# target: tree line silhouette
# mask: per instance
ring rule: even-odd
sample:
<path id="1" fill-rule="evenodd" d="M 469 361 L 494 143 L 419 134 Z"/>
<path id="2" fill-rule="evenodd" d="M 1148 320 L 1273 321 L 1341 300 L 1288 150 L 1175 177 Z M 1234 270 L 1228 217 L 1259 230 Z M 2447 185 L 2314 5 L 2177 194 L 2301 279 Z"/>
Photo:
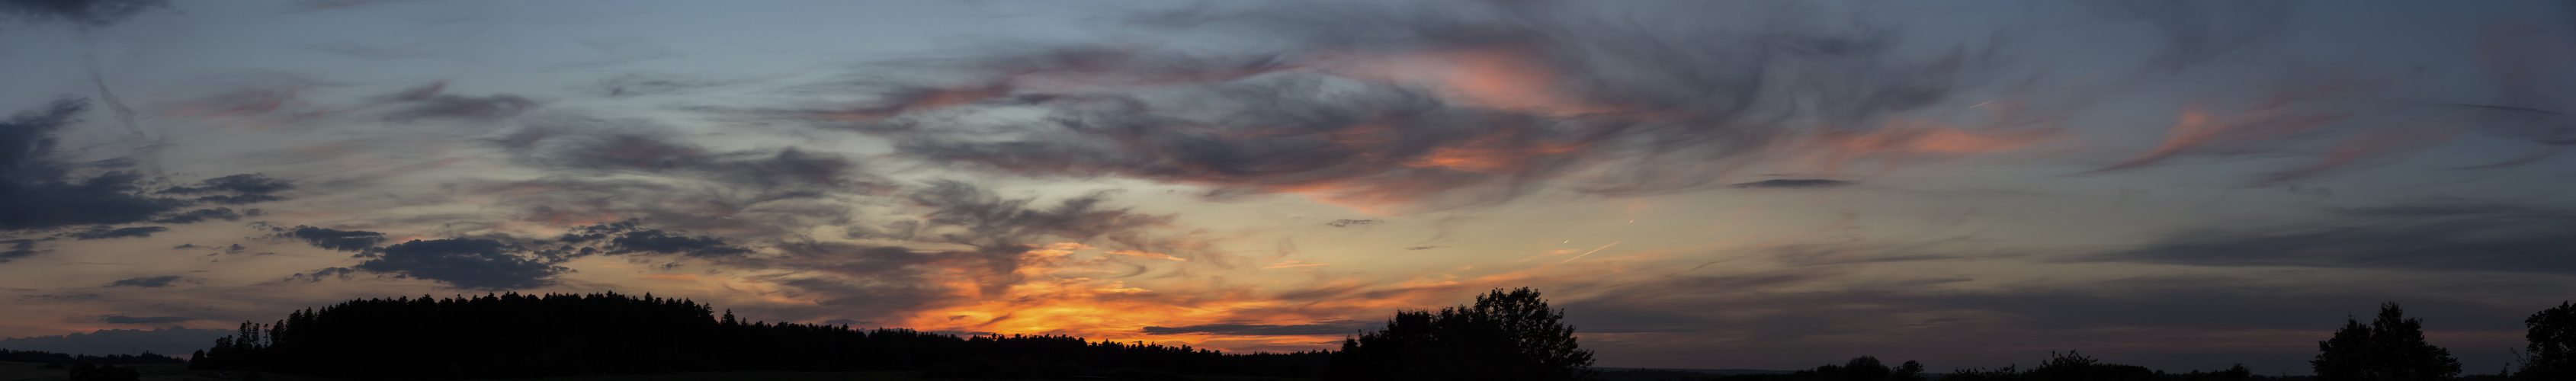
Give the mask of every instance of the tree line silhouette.
<path id="1" fill-rule="evenodd" d="M 187 363 L 186 359 L 157 354 L 147 351 L 137 355 L 78 355 L 37 351 L 19 351 L 0 349 L 0 361 L 58 364 L 69 364 L 80 363 L 125 365 L 140 364 L 170 364 Z"/>
<path id="2" fill-rule="evenodd" d="M 2576 381 L 2576 304 L 2566 303 L 2537 312 L 2525 319 L 2527 346 L 2516 354 L 2515 363 L 2493 374 L 2462 375 L 2462 365 L 2447 349 L 2426 342 L 2421 319 L 2405 318 L 2403 308 L 2395 303 L 2383 303 L 2379 313 L 2368 323 L 2351 318 L 2327 340 L 2318 342 L 2320 352 L 2310 362 L 2314 376 L 2287 377 L 2293 379 L 2332 381 L 2493 380 Z M 1648 369 L 1605 372 L 1601 379 L 1615 381 L 2147 381 L 2186 381 L 2276 379 L 2255 374 L 2240 363 L 2224 370 L 2170 373 L 2141 366 L 2108 363 L 2073 351 L 2052 354 L 2032 368 L 2009 366 L 1997 369 L 1967 368 L 1944 374 L 1925 373 L 1923 365 L 1912 360 L 1893 367 L 1874 357 L 1860 356 L 1840 365 L 1831 364 L 1785 374 L 1711 375 Z"/>
<path id="3" fill-rule="evenodd" d="M 642 374 L 699 371 L 797 371 L 938 370 L 929 375 L 969 379 L 1013 372 L 1119 373 L 1149 377 L 1176 373 L 1308 377 L 1322 370 L 1330 352 L 1232 354 L 1186 346 L 1098 341 L 1054 335 L 957 335 L 898 329 L 854 329 L 844 325 L 744 322 L 727 312 L 719 318 L 710 306 L 688 300 L 611 293 L 524 295 L 513 293 L 475 297 L 366 299 L 289 313 L 289 318 L 269 324 L 244 322 L 239 332 L 196 354 L 192 369 L 246 370 L 356 379 L 439 379 L 536 377 L 591 374 Z M 1049 368 L 1046 364 L 1075 364 L 1073 369 Z"/>
<path id="4" fill-rule="evenodd" d="M 1892 365 L 1870 356 L 1783 374 L 1708 375 L 1649 369 L 1595 372 L 1590 351 L 1578 348 L 1573 328 L 1532 289 L 1491 290 L 1472 304 L 1440 309 L 1399 311 L 1380 329 L 1348 337 L 1338 351 L 1232 354 L 1186 346 L 1100 341 L 1053 335 L 959 335 L 898 329 L 853 329 L 845 325 L 747 322 L 692 300 L 615 294 L 486 295 L 478 297 L 365 299 L 291 313 L 273 324 L 244 323 L 238 332 L 195 354 L 190 368 L 261 371 L 357 379 L 513 378 L 592 374 L 637 374 L 700 371 L 813 371 L 908 370 L 933 378 L 1045 378 L 1182 379 L 1182 374 L 1273 376 L 1335 380 L 1858 381 L 2109 381 L 2142 380 L 2179 381 L 2268 379 L 2239 364 L 2228 369 L 2174 373 L 2106 362 L 2074 351 L 2052 354 L 2032 367 L 1968 368 L 1933 374 L 1915 360 Z M 2425 342 L 2421 319 L 2406 318 L 2398 304 L 2388 302 L 2368 324 L 2353 318 L 2320 345 L 2311 365 L 2316 375 L 2291 378 L 2327 381 L 2467 379 L 2504 380 L 2567 380 L 2576 375 L 2576 304 L 2563 303 L 2526 318 L 2528 344 L 2515 358 L 2519 366 L 2466 377 L 2448 350 Z M 60 354 L 0 350 L 0 355 L 80 360 Z M 101 363 L 162 355 L 85 357 Z"/>
<path id="5" fill-rule="evenodd" d="M 75 381 L 132 381 L 140 378 L 139 370 L 131 367 L 118 367 L 114 365 L 171 364 L 186 363 L 187 360 L 146 351 L 138 355 L 77 355 L 39 351 L 17 351 L 0 349 L 0 361 L 45 363 L 44 367 L 54 369 L 66 369 L 68 380 Z"/>

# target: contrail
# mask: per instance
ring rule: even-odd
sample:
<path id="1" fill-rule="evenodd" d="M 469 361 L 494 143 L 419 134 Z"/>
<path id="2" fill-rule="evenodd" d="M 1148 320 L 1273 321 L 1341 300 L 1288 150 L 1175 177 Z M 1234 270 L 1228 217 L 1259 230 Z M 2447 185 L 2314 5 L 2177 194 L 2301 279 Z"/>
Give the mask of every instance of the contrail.
<path id="1" fill-rule="evenodd" d="M 108 106 L 116 118 L 119 125 L 138 138 L 146 138 L 149 137 L 135 126 L 135 112 L 121 101 L 109 88 L 105 82 L 99 64 L 94 55 L 84 55 L 84 62 L 93 82 L 97 86 L 102 102 Z"/>
<path id="2" fill-rule="evenodd" d="M 113 93 L 105 81 L 100 64 L 94 54 L 84 53 L 83 59 L 90 78 L 97 87 L 101 100 L 113 114 L 118 125 L 134 136 L 140 144 L 133 149 L 134 154 L 144 169 L 155 177 L 167 176 L 158 162 L 158 152 L 167 146 L 166 137 L 156 138 L 140 130 L 136 123 L 136 112 Z"/>
<path id="3" fill-rule="evenodd" d="M 1572 258 L 1559 262 L 1562 263 L 1569 262 L 1572 260 L 1577 259 L 1602 250 L 1624 241 L 1614 241 L 1614 242 L 1587 252 Z"/>

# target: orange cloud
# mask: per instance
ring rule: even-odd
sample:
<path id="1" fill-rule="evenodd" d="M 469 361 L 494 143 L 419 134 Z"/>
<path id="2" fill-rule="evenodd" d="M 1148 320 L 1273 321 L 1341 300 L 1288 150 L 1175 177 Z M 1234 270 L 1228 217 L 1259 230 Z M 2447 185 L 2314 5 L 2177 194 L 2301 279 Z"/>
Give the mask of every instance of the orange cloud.
<path id="1" fill-rule="evenodd" d="M 1563 73 L 1541 54 L 1526 46 L 1504 45 L 1410 52 L 1326 55 L 1328 70 L 1356 78 L 1406 83 L 1417 83 L 1435 86 L 1443 96 L 1457 102 L 1492 109 L 1537 111 L 1562 115 L 1621 111 L 1617 108 L 1586 102 L 1578 95 L 1569 93 L 1560 81 Z"/>
<path id="2" fill-rule="evenodd" d="M 1162 259 L 1176 261 L 1186 261 L 1189 259 L 1172 256 L 1168 254 L 1148 252 L 1133 250 L 1115 250 L 1104 253 L 1156 259 Z"/>
<path id="3" fill-rule="evenodd" d="M 1903 162 L 2018 150 L 2058 138 L 2054 129 L 2036 129 L 1971 131 L 1948 126 L 1914 122 L 1897 121 L 1872 131 L 1824 131 L 1810 138 L 1804 149 L 1812 150 L 1810 159 L 1821 172 L 1834 173 L 1856 160 L 1877 159 L 1883 164 L 1882 171 L 1892 169 Z"/>

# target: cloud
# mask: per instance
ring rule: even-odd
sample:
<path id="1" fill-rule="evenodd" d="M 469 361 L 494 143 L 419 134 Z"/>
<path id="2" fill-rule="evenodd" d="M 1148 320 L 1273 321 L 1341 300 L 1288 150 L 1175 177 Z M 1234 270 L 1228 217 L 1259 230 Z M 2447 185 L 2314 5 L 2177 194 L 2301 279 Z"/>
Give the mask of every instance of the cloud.
<path id="1" fill-rule="evenodd" d="M 1136 213 L 1123 209 L 1104 208 L 1108 193 L 1098 192 L 1063 200 L 1051 207 L 1032 208 L 1033 199 L 1006 199 L 967 183 L 955 181 L 933 181 L 930 187 L 913 192 L 909 197 L 914 203 L 934 209 L 922 221 L 927 228 L 953 227 L 964 231 L 937 234 L 938 240 L 988 249 L 997 249 L 1028 246 L 1035 240 L 1048 237 L 1078 241 L 1101 237 L 1130 245 L 1147 243 L 1142 236 L 1143 230 L 1167 225 L 1171 217 Z M 1121 247 L 1127 249 L 1155 251 L 1148 247 Z"/>
<path id="2" fill-rule="evenodd" d="M 1825 188 L 1845 186 L 1853 184 L 1853 182 L 1837 180 L 1815 179 L 1776 179 L 1754 182 L 1740 183 L 1729 185 L 1735 188 L 1774 188 L 1797 189 Z"/>
<path id="3" fill-rule="evenodd" d="M 1566 2 L 1471 3 L 1474 11 L 1431 5 L 1366 4 L 1338 7 L 1277 7 L 1242 13 L 1181 12 L 1140 17 L 1140 26 L 1236 37 L 1264 50 L 1183 53 L 1124 45 L 1052 47 L 884 70 L 917 70 L 921 81 L 861 80 L 821 87 L 875 98 L 839 107 L 758 110 L 761 114 L 894 139 L 903 156 L 953 167 L 1045 177 L 1117 177 L 1210 187 L 1209 199 L 1289 192 L 1363 209 L 1460 207 L 1508 201 L 1557 179 L 1576 178 L 1570 189 L 1609 194 L 1641 194 L 1705 188 L 1726 171 L 1759 162 L 1804 160 L 1809 150 L 1834 150 L 1826 166 L 1862 159 L 1895 162 L 2020 149 L 2047 135 L 2014 119 L 1975 128 L 1898 122 L 1891 117 L 1939 103 L 1973 82 L 1988 52 L 1963 47 L 1925 52 L 1901 49 L 1893 35 L 1792 27 L 1754 31 L 1729 30 L 1704 20 L 1619 20 Z M 1618 16 L 1732 13 L 1718 4 L 1675 4 L 1680 8 Z M 990 110 L 1043 113 L 1040 117 L 1002 121 L 962 116 Z"/>
<path id="4" fill-rule="evenodd" d="M 259 209 L 248 209 L 247 214 L 228 208 L 219 207 L 215 208 L 201 209 L 186 212 L 172 213 L 155 218 L 150 221 L 156 223 L 185 224 L 211 220 L 237 221 L 245 216 L 257 216 L 262 214 Z"/>
<path id="5" fill-rule="evenodd" d="M 137 317 L 111 314 L 100 317 L 97 321 L 112 324 L 155 324 L 174 323 L 188 321 L 197 319 L 188 317 L 178 316 Z"/>
<path id="6" fill-rule="evenodd" d="M 1355 321 L 1340 320 L 1322 322 L 1315 324 L 1281 325 L 1247 324 L 1213 324 L 1171 327 L 1145 327 L 1141 332 L 1149 334 L 1199 334 L 1222 335 L 1266 336 L 1283 335 L 1348 335 L 1365 329 L 1369 326 Z"/>
<path id="7" fill-rule="evenodd" d="M 246 88 L 221 94 L 174 103 L 166 107 L 164 114 L 197 117 L 258 116 L 286 109 L 291 113 L 290 119 L 303 119 L 328 113 L 328 111 L 310 109 L 298 99 L 304 87 L 293 85 L 272 87 Z"/>
<path id="8" fill-rule="evenodd" d="M 153 234 L 169 230 L 165 227 L 153 226 L 131 227 L 110 229 L 106 227 L 96 227 L 83 231 L 76 231 L 64 235 L 79 240 L 90 240 L 103 239 L 148 237 Z"/>
<path id="9" fill-rule="evenodd" d="M 199 186 L 175 186 L 162 191 L 163 193 L 199 194 L 229 192 L 251 194 L 267 194 L 294 188 L 294 184 L 290 181 L 268 177 L 263 174 L 239 174 L 203 180 Z"/>
<path id="10" fill-rule="evenodd" d="M 453 238 L 433 240 L 415 240 L 387 246 L 379 250 L 379 256 L 351 267 L 355 270 L 396 277 L 437 281 L 459 289 L 499 291 L 535 288 L 554 284 L 553 276 L 571 270 L 535 259 L 513 254 L 526 250 L 521 247 L 490 239 Z"/>
<path id="11" fill-rule="evenodd" d="M 122 21 L 152 8 L 167 6 L 167 0 L 0 0 L 0 15 L 12 16 L 33 21 L 61 21 L 91 27 L 102 27 Z"/>
<path id="12" fill-rule="evenodd" d="M 515 116 L 527 110 L 537 107 L 536 102 L 520 96 L 506 94 L 478 97 L 441 94 L 445 89 L 445 82 L 438 82 L 405 91 L 387 98 L 390 102 L 398 105 L 402 108 L 387 113 L 383 118 L 388 121 L 405 122 L 427 119 L 440 119 L 470 121 L 491 121 Z"/>
<path id="13" fill-rule="evenodd" d="M 271 193 L 292 189 L 295 184 L 286 180 L 270 178 L 262 174 L 238 174 L 205 180 L 198 186 L 177 186 L 166 189 L 160 193 L 181 194 L 209 194 L 198 198 L 197 201 L 221 204 L 243 204 L 281 200 L 285 197 L 271 195 Z"/>
<path id="14" fill-rule="evenodd" d="M 655 253 L 664 254 L 682 254 L 690 256 L 707 257 L 734 256 L 751 253 L 752 250 L 729 245 L 721 238 L 706 236 L 689 237 L 683 232 L 668 232 L 658 229 L 644 229 L 639 227 L 640 220 L 631 220 L 577 228 L 555 240 L 569 244 L 586 243 L 605 243 L 605 254 Z"/>
<path id="15" fill-rule="evenodd" d="M 510 162 L 552 173 L 536 180 L 470 184 L 469 191 L 503 196 L 502 205 L 523 211 L 518 220 L 566 228 L 603 224 L 632 219 L 651 222 L 656 228 L 732 232 L 737 235 L 771 235 L 802 231 L 813 226 L 850 224 L 852 204 L 865 199 L 877 199 L 894 188 L 866 172 L 858 162 L 836 154 L 820 153 L 794 148 L 724 151 L 703 148 L 669 127 L 641 120 L 613 120 L 565 116 L 532 119 L 526 127 L 487 141 L 511 153 Z"/>
<path id="16" fill-rule="evenodd" d="M 741 236 L 771 236 L 796 233 L 815 226 L 852 223 L 852 204 L 866 200 L 843 189 L 808 187 L 765 189 L 752 183 L 703 180 L 685 177 L 631 176 L 603 176 L 596 178 L 568 175 L 521 181 L 489 183 L 467 183 L 466 190 L 503 197 L 496 205 L 517 210 L 516 220 L 557 227 L 570 228 L 635 219 L 649 222 L 657 228 L 702 231 L 724 231 Z"/>
<path id="17" fill-rule="evenodd" d="M 2566 136 L 2566 115 L 2521 108 L 2457 104 L 2429 104 L 2397 108 L 2350 101 L 2351 95 L 2385 93 L 2399 82 L 2381 79 L 2365 79 L 2353 73 L 2294 74 L 2273 87 L 2257 102 L 2223 102 L 2213 95 L 2187 105 L 2177 113 L 2162 142 L 2146 152 L 2079 174 L 2086 175 L 2110 173 L 2181 163 L 2187 160 L 2218 161 L 2300 156 L 2311 157 L 2306 163 L 2262 174 L 2243 184 L 2248 187 L 2267 187 L 2394 163 L 2452 141 L 2472 130 L 2503 138 L 2541 144 L 2537 149 L 2502 161 L 2460 169 L 2512 167 L 2547 160 L 2565 146 L 2555 140 Z"/>
<path id="18" fill-rule="evenodd" d="M 133 329 L 105 329 L 84 333 L 73 333 L 62 335 L 21 337 L 0 339 L 0 348 L 54 352 L 58 353 L 100 355 L 117 354 L 136 354 L 147 351 L 163 354 L 183 355 L 207 347 L 218 338 L 234 334 L 232 329 L 192 329 L 173 326 L 165 328 L 147 330 Z"/>
<path id="19" fill-rule="evenodd" d="M 402 2 L 414 0 L 302 0 L 288 6 L 289 13 L 301 13 L 355 8 Z"/>
<path id="20" fill-rule="evenodd" d="M 1166 308 L 1148 301 L 1159 296 L 1119 285 L 1116 279 L 1137 276 L 1164 266 L 1221 266 L 1225 260 L 1188 234 L 1164 235 L 1170 217 L 1139 213 L 1107 206 L 1107 191 L 1047 202 L 1026 198 L 1006 198 L 962 181 L 935 181 L 904 194 L 920 218 L 872 222 L 851 228 L 867 239 L 895 242 L 848 243 L 790 240 L 771 246 L 780 254 L 730 260 L 737 267 L 787 271 L 757 278 L 789 288 L 795 297 L 815 301 L 833 316 L 922 329 L 991 330 L 992 326 L 1062 319 L 1043 312 L 1005 319 L 1012 311 L 1054 304 L 1069 307 L 1113 304 L 1138 308 Z M 610 234 L 580 239 L 603 240 L 621 235 Z M 980 318 L 948 320 L 944 317 L 968 315 Z M 1133 333 L 1134 325 L 1117 329 Z"/>
<path id="21" fill-rule="evenodd" d="M 175 283 L 201 283 L 203 279 L 190 278 L 179 276 L 156 276 L 152 277 L 141 277 L 118 280 L 102 287 L 123 287 L 154 288 L 173 287 Z"/>
<path id="22" fill-rule="evenodd" d="M 195 211 L 164 215 L 199 202 L 232 204 L 280 200 L 284 198 L 266 194 L 287 186 L 285 182 L 254 174 L 225 176 L 203 181 L 199 187 L 174 187 L 162 193 L 221 193 L 190 200 L 148 196 L 141 187 L 152 181 L 133 171 L 122 170 L 134 160 L 123 158 L 79 164 L 67 163 L 56 157 L 57 133 L 80 120 L 76 117 L 89 106 L 81 99 L 59 99 L 40 111 L 22 112 L 0 124 L 0 230 L 43 230 L 78 225 L 109 225 L 150 221 L 194 221 L 220 217 L 222 212 Z"/>
<path id="23" fill-rule="evenodd" d="M 97 299 L 101 296 L 97 294 L 22 294 L 19 300 L 22 301 L 32 299 L 52 301 L 63 301 L 80 300 Z"/>
<path id="24" fill-rule="evenodd" d="M 14 259 L 32 256 L 41 252 L 33 248 L 36 240 L 32 239 L 16 239 L 12 240 L 0 240 L 0 244 L 7 244 L 6 250 L 0 250 L 0 263 L 4 263 Z"/>
<path id="25" fill-rule="evenodd" d="M 768 151 L 716 152 L 684 142 L 671 128 L 643 120 L 607 120 L 583 118 L 550 118 L 492 142 L 512 152 L 511 161 L 534 167 L 599 175 L 629 173 L 676 175 L 775 192 L 817 192 L 868 186 L 876 180 L 861 172 L 857 163 L 833 154 L 809 152 L 791 148 Z"/>
<path id="26" fill-rule="evenodd" d="M 70 225 L 115 224 L 143 221 L 153 216 L 185 205 L 185 201 L 134 195 L 143 177 L 128 171 L 108 171 L 84 178 L 74 175 L 75 166 L 51 158 L 57 141 L 54 134 L 78 121 L 77 116 L 87 108 L 87 101 L 78 99 L 61 99 L 42 110 L 20 113 L 0 124 L 0 230 L 44 229 Z"/>
<path id="27" fill-rule="evenodd" d="M 2073 261 L 2133 262 L 2213 266 L 2272 266 L 2321 267 L 2576 274 L 2576 262 L 2565 261 L 2568 247 L 2576 247 L 2576 212 L 2550 208 L 2437 200 L 2406 205 L 2334 210 L 2334 220 L 2299 225 L 2198 229 L 2175 232 L 2136 248 L 2080 257 Z"/>
<path id="28" fill-rule="evenodd" d="M 2159 69 L 2173 71 L 2212 61 L 2225 54 L 2241 50 L 2278 37 L 2291 15 L 2289 3 L 2253 3 L 2214 1 L 2180 1 L 2147 3 L 2115 1 L 2089 1 L 2082 3 L 2114 18 L 2144 21 L 2160 30 L 2165 43 L 2149 62 Z"/>
<path id="29" fill-rule="evenodd" d="M 1326 225 L 1336 227 L 1347 227 L 1352 226 L 1374 224 L 1383 221 L 1372 219 L 1338 219 L 1334 221 L 1326 223 Z"/>
<path id="30" fill-rule="evenodd" d="M 356 252 L 368 250 L 386 239 L 383 233 L 368 231 L 338 230 L 306 226 L 298 226 L 276 234 L 277 237 L 291 238 L 304 241 L 318 248 L 342 251 Z"/>
<path id="31" fill-rule="evenodd" d="M 304 283 L 313 283 L 321 281 L 324 277 L 332 277 L 347 280 L 353 279 L 358 270 L 346 267 L 331 267 L 329 268 L 320 269 L 307 273 L 297 273 L 289 276 L 281 280 L 281 282 L 287 282 L 300 281 Z"/>
<path id="32" fill-rule="evenodd" d="M 661 76 L 638 74 L 627 74 L 603 80 L 593 89 L 597 94 L 609 97 L 628 97 L 670 94 L 715 85 L 704 81 L 672 78 Z"/>

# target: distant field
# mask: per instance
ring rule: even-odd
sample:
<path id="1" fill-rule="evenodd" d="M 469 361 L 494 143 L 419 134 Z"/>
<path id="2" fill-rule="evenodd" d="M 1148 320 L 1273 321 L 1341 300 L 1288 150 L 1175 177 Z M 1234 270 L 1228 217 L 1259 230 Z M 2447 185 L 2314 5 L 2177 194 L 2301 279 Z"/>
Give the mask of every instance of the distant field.
<path id="1" fill-rule="evenodd" d="M 898 371 L 894 372 L 716 372 L 649 375 L 606 375 L 519 379 L 512 380 L 578 381 L 669 381 L 692 380 L 797 381 L 843 381 L 922 380 L 918 372 Z M 188 371 L 185 364 L 136 365 L 142 372 L 144 381 L 204 381 L 238 379 L 238 373 L 229 378 L 213 378 L 214 371 Z M 0 381 L 47 381 L 68 379 L 66 370 L 44 368 L 42 363 L 8 362 L 0 361 Z M 1294 381 L 1299 379 L 1273 377 L 1212 376 L 1189 376 L 1192 380 L 1213 381 Z M 270 381 L 337 381 L 335 379 L 276 374 L 262 374 L 263 379 Z"/>

